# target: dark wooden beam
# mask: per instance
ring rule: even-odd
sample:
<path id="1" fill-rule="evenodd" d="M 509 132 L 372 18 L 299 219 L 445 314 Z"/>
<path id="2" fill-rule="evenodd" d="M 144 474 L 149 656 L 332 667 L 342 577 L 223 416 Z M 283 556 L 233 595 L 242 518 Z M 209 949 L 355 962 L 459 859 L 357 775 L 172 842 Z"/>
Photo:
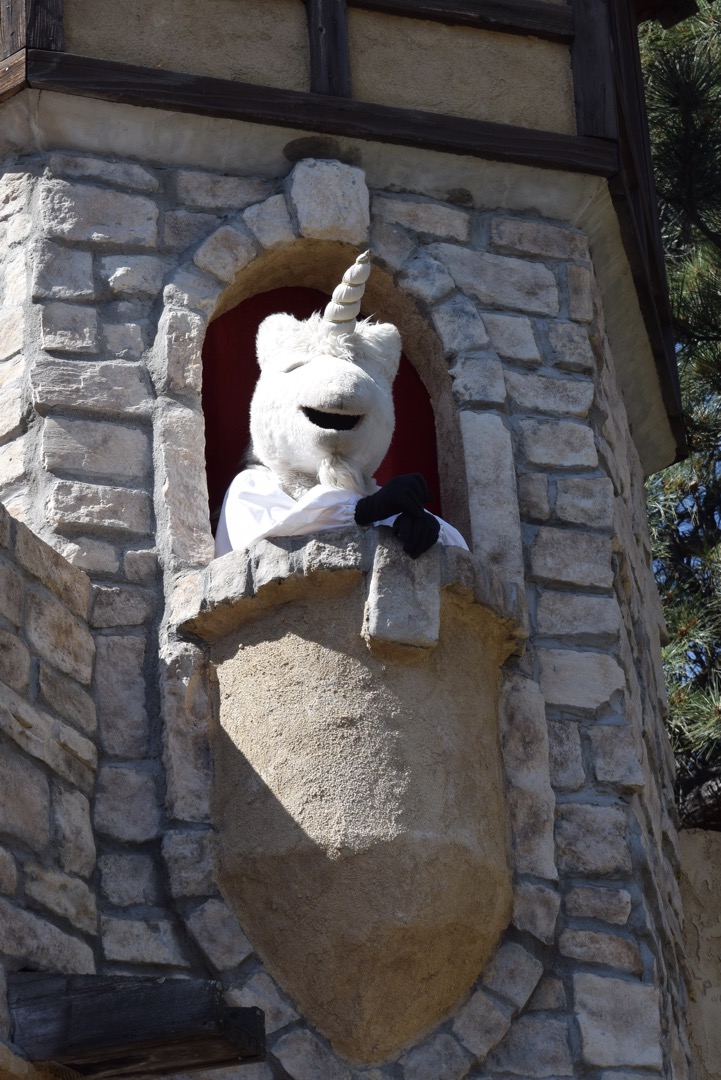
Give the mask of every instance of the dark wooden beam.
<path id="1" fill-rule="evenodd" d="M 312 93 L 349 97 L 351 93 L 346 0 L 305 0 L 307 16 L 310 62 L 310 88 Z"/>
<path id="2" fill-rule="evenodd" d="M 12 1024 L 12 1039 L 33 1062 L 57 1062 L 85 1076 L 104 1078 L 182 1072 L 192 1069 L 249 1063 L 264 1059 L 264 1036 L 263 1013 L 257 1008 L 231 1008 L 224 1003 L 222 985 L 210 980 L 145 977 L 18 974 L 8 977 L 8 1001 Z"/>
<path id="3" fill-rule="evenodd" d="M 607 0 L 572 0 L 576 32 L 571 50 L 571 54 L 578 134 L 616 140 L 618 132 L 609 10 Z"/>
<path id="4" fill-rule="evenodd" d="M 387 142 L 539 167 L 607 176 L 617 171 L 617 148 L 610 142 L 375 104 L 162 70 L 60 53 L 28 51 L 28 83 L 31 87 L 150 107 L 256 122 L 374 141 Z"/>
<path id="5" fill-rule="evenodd" d="M 0 0 L 0 58 L 7 58 L 23 48 L 36 48 L 52 50 L 59 50 L 63 48 L 63 0 Z"/>
<path id="6" fill-rule="evenodd" d="M 548 40 L 570 43 L 574 34 L 573 12 L 566 4 L 549 3 L 544 0 L 348 0 L 349 6 L 395 15 L 437 21 L 452 25 L 461 25 L 513 34 L 531 35 Z"/>
<path id="7" fill-rule="evenodd" d="M 22 49 L 0 61 L 0 102 L 12 97 L 27 86 L 26 77 L 26 70 L 27 54 L 25 49 Z"/>

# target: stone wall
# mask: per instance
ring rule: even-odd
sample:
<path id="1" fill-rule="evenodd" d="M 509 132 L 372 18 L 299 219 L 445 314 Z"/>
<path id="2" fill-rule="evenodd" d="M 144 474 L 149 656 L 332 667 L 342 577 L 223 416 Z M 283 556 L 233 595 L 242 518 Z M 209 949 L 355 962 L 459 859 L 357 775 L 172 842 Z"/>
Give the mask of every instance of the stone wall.
<path id="1" fill-rule="evenodd" d="M 500 579 L 530 637 L 523 655 L 508 664 L 500 719 L 516 872 L 514 916 L 496 958 L 448 1019 L 391 1063 L 361 1075 L 411 1080 L 519 1076 L 660 1076 L 684 1080 L 688 1074 L 675 831 L 670 817 L 672 761 L 662 726 L 664 703 L 658 651 L 661 621 L 651 571 L 640 466 L 620 393 L 586 235 L 572 224 L 388 191 L 367 192 L 362 171 L 334 162 L 302 162 L 287 176 L 268 179 L 57 154 L 14 165 L 2 188 L 7 327 L 0 415 L 8 415 L 0 455 L 3 501 L 95 582 L 96 690 L 101 761 L 95 805 L 103 970 L 220 974 L 233 1001 L 267 1008 L 271 1055 L 256 1077 L 349 1077 L 355 1073 L 304 1020 L 262 964 L 220 895 L 213 874 L 209 802 L 211 706 L 206 656 L 198 643 L 178 635 L 177 624 L 201 598 L 202 570 L 212 557 L 203 460 L 200 352 L 207 319 L 246 296 L 285 283 L 330 288 L 369 237 L 376 265 L 367 294 L 371 310 L 398 323 L 408 353 L 429 387 L 438 420 L 446 514 L 468 534 L 480 563 Z M 229 596 L 246 586 L 229 576 L 224 585 Z M 229 568 L 222 560 L 209 572 L 221 581 Z"/>
<path id="2" fill-rule="evenodd" d="M 0 792 L 0 1038 L 10 1034 L 5 991 L 5 973 L 20 969 L 86 974 L 96 970 L 98 927 L 96 900 L 96 853 L 90 809 L 96 771 L 96 712 L 92 697 L 96 646 L 88 624 L 91 602 L 90 580 L 0 507 Z"/>
<path id="3" fill-rule="evenodd" d="M 684 939 L 690 975 L 688 1013 L 690 1025 L 690 1036 L 694 1051 L 698 1080 L 711 1080 L 718 1075 L 721 1058 L 721 1032 L 718 1021 L 721 1002 L 721 952 L 719 945 L 721 934 L 721 833 L 692 829 L 680 833 L 681 873 L 680 883 L 685 915 L 685 930 Z"/>

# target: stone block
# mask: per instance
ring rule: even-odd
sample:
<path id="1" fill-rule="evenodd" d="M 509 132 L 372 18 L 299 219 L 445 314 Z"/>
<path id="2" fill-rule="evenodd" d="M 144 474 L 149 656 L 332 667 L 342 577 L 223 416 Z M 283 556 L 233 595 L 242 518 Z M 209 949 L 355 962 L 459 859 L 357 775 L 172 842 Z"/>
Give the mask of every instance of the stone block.
<path id="1" fill-rule="evenodd" d="M 567 529 L 541 527 L 530 549 L 530 562 L 531 574 L 536 580 L 550 584 L 575 585 L 581 588 L 595 587 L 610 589 L 613 583 L 613 571 L 611 561 L 611 547 L 607 538 Z"/>
<path id="2" fill-rule="evenodd" d="M 156 582 L 158 571 L 158 556 L 153 550 L 134 550 L 126 552 L 123 563 L 124 572 L 129 582 L 142 585 L 151 585 Z"/>
<path id="3" fill-rule="evenodd" d="M 191 934 L 215 970 L 219 972 L 231 970 L 241 964 L 253 951 L 252 946 L 243 932 L 234 916 L 223 901 L 211 898 L 186 917 L 186 923 Z"/>
<path id="4" fill-rule="evenodd" d="M 97 914 L 95 898 L 85 883 L 78 878 L 35 863 L 27 863 L 25 867 L 25 893 L 40 905 L 56 915 L 66 919 L 82 932 L 92 934 L 97 934 Z"/>
<path id="5" fill-rule="evenodd" d="M 478 990 L 471 995 L 468 1002 L 459 1010 L 453 1023 L 453 1033 L 466 1049 L 482 1061 L 507 1033 L 511 1022 L 511 1014 L 491 998 L 482 990 Z"/>
<path id="6" fill-rule="evenodd" d="M 93 743 L 68 725 L 46 713 L 36 706 L 32 706 L 5 684 L 0 683 L 0 730 L 22 750 L 48 766 L 50 770 L 86 792 L 92 789 L 97 761 L 97 752 Z"/>
<path id="7" fill-rule="evenodd" d="M 255 177 L 229 176 L 194 170 L 179 170 L 175 176 L 176 199 L 186 207 L 212 210 L 243 209 L 255 203 L 261 202 L 272 193 L 272 186 L 268 181 Z"/>
<path id="8" fill-rule="evenodd" d="M 67 527 L 86 527 L 94 530 L 111 531 L 137 536 L 148 535 L 152 530 L 152 506 L 150 498 L 146 492 L 108 486 L 60 480 L 53 485 L 47 505 L 48 520 L 60 528 Z"/>
<path id="9" fill-rule="evenodd" d="M 526 882 L 516 883 L 514 891 L 512 923 L 518 930 L 528 932 L 546 944 L 552 944 L 555 937 L 555 930 L 560 908 L 560 896 L 556 890 L 543 885 Z"/>
<path id="10" fill-rule="evenodd" d="M 91 625 L 97 628 L 107 628 L 131 626 L 141 626 L 152 622 L 155 610 L 155 594 L 125 587 L 109 586 L 95 586 Z"/>
<path id="11" fill-rule="evenodd" d="M 299 1019 L 298 1014 L 281 992 L 272 978 L 263 971 L 258 971 L 251 976 L 241 989 L 227 992 L 226 999 L 230 1005 L 244 1007 L 260 1007 L 265 1015 L 266 1032 L 271 1035 Z"/>
<path id="12" fill-rule="evenodd" d="M 145 756 L 149 738 L 148 719 L 145 703 L 146 691 L 143 667 L 145 655 L 145 637 L 111 635 L 97 638 L 96 680 L 96 698 L 101 745 L 108 754 L 128 760 Z"/>
<path id="13" fill-rule="evenodd" d="M 622 791 L 643 792 L 645 785 L 644 773 L 640 758 L 640 751 L 630 727 L 617 725 L 600 725 L 591 729 L 589 735 L 593 752 L 593 765 L 595 777 L 598 782 L 612 785 Z"/>
<path id="14" fill-rule="evenodd" d="M 593 430 L 585 425 L 563 420 L 543 420 L 523 419 L 518 421 L 521 450 L 530 464 L 536 466 L 561 468 L 596 467 L 598 461 Z"/>
<path id="15" fill-rule="evenodd" d="M 18 908 L 4 899 L 0 899 L 0 951 L 25 967 L 54 974 L 91 974 L 95 972 L 95 965 L 92 951 L 86 943 L 62 931 L 36 914 Z"/>
<path id="16" fill-rule="evenodd" d="M 77 537 L 72 541 L 59 539 L 57 546 L 59 552 L 73 565 L 90 573 L 99 574 L 104 576 L 113 575 L 119 570 L 120 561 L 116 548 L 112 545 L 86 537 Z"/>
<path id="17" fill-rule="evenodd" d="M 273 1046 L 273 1056 L 277 1058 L 286 1073 L 295 1080 L 351 1080 L 350 1069 L 311 1031 L 304 1028 L 297 1028 L 282 1036 Z"/>
<path id="18" fill-rule="evenodd" d="M 90 307 L 60 302 L 51 302 L 43 305 L 41 319 L 42 347 L 46 350 L 51 351 L 93 354 L 99 352 L 98 337 L 98 323 L 96 310 Z"/>
<path id="19" fill-rule="evenodd" d="M 626 925 L 632 909 L 632 900 L 630 895 L 625 889 L 597 887 L 579 887 L 571 888 L 565 899 L 566 913 L 570 917 L 597 919 L 611 924 Z"/>
<path id="20" fill-rule="evenodd" d="M 8 308 L 21 307 L 25 301 L 27 290 L 27 268 L 25 250 L 12 254 L 5 252 L 5 258 L 0 269 L 0 289 L 3 299 L 3 306 Z"/>
<path id="21" fill-rule="evenodd" d="M 548 338 L 554 357 L 554 364 L 561 369 L 577 372 L 590 373 L 594 371 L 595 365 L 594 356 L 587 329 L 572 323 L 559 322 L 548 325 Z"/>
<path id="22" fill-rule="evenodd" d="M 92 635 L 85 626 L 60 603 L 45 593 L 29 591 L 26 600 L 26 617 L 25 624 L 27 639 L 32 649 L 50 664 L 86 685 L 90 683 L 92 676 L 95 648 Z"/>
<path id="23" fill-rule="evenodd" d="M 499 360 L 462 356 L 455 360 L 450 370 L 453 380 L 453 394 L 455 400 L 461 408 L 476 405 L 504 405 L 506 398 L 506 387 L 502 366 Z"/>
<path id="24" fill-rule="evenodd" d="M 110 354 L 114 359 L 134 361 L 140 359 L 145 347 L 142 328 L 138 323 L 128 322 L 126 323 L 105 323 L 102 327 L 102 333 L 104 341 L 105 351 Z"/>
<path id="25" fill-rule="evenodd" d="M 55 793 L 53 799 L 54 836 L 60 864 L 66 872 L 77 874 L 86 878 L 90 877 L 95 867 L 96 853 L 90 814 L 90 804 L 85 795 L 78 791 L 59 788 Z"/>
<path id="26" fill-rule="evenodd" d="M 562 955 L 584 964 L 602 964 L 639 976 L 643 974 L 643 963 L 640 949 L 634 941 L 616 935 L 594 931 L 565 928 L 559 938 L 559 950 Z"/>
<path id="27" fill-rule="evenodd" d="M 26 473 L 25 461 L 28 448 L 28 441 L 27 436 L 23 436 L 11 442 L 0 447 L 0 485 L 8 485 L 25 477 Z"/>
<path id="28" fill-rule="evenodd" d="M 0 361 L 5 360 L 19 352 L 23 348 L 24 340 L 24 316 L 21 308 L 3 308 L 0 312 L 0 319 L 2 323 L 3 332 L 0 338 Z"/>
<path id="29" fill-rule="evenodd" d="M 614 693 L 625 688 L 625 674 L 615 659 L 602 653 L 564 650 L 539 649 L 537 653 L 541 668 L 540 687 L 548 706 L 584 712 L 595 712 L 600 706 L 609 703 Z"/>
<path id="30" fill-rule="evenodd" d="M 202 243 L 193 258 L 194 263 L 201 269 L 213 275 L 223 282 L 229 283 L 234 281 L 239 272 L 255 258 L 255 245 L 251 236 L 246 232 L 229 225 L 223 225 Z"/>
<path id="31" fill-rule="evenodd" d="M 103 915 L 101 922 L 102 948 L 106 960 L 131 964 L 180 967 L 185 968 L 190 966 L 189 961 L 184 957 L 180 943 L 170 920 L 159 918 L 150 918 L 146 920 L 117 918 Z"/>
<path id="32" fill-rule="evenodd" d="M 431 201 L 413 201 L 403 198 L 378 197 L 373 198 L 373 215 L 382 221 L 402 226 L 415 232 L 438 238 L 454 240 L 464 242 L 468 240 L 470 232 L 470 218 L 468 212 Z"/>
<path id="33" fill-rule="evenodd" d="M 197 244 L 212 231 L 218 222 L 218 216 L 211 214 L 182 210 L 169 211 L 164 215 L 162 247 L 173 252 L 179 252 Z"/>
<path id="34" fill-rule="evenodd" d="M 40 243 L 34 255 L 33 270 L 32 300 L 90 300 L 95 298 L 95 288 L 93 276 L 92 257 L 90 253 L 70 248 L 45 240 Z"/>
<path id="35" fill-rule="evenodd" d="M 445 1080 L 459 1080 L 466 1075 L 471 1062 L 468 1054 L 458 1042 L 448 1033 L 441 1032 L 433 1036 L 425 1042 L 413 1048 L 401 1058 L 404 1080 L 437 1080 L 441 1077 Z"/>
<path id="36" fill-rule="evenodd" d="M 585 267 L 572 265 L 567 268 L 569 299 L 569 318 L 580 322 L 589 323 L 593 320 L 593 296 L 592 285 L 593 281 L 591 271 Z"/>
<path id="37" fill-rule="evenodd" d="M 5 745 L 0 758 L 0 789 L 3 793 L 0 802 L 0 831 L 5 839 L 15 840 L 27 845 L 36 852 L 41 852 L 50 841 L 50 794 L 47 780 L 43 772 L 25 757 Z"/>
<path id="38" fill-rule="evenodd" d="M 563 983 L 560 979 L 548 976 L 541 980 L 529 1003 L 528 1010 L 533 1011 L 566 1010 L 567 1006 L 566 994 Z"/>
<path id="39" fill-rule="evenodd" d="M 100 881 L 100 889 L 103 896 L 114 905 L 120 907 L 143 904 L 152 905 L 158 901 L 158 883 L 154 859 L 151 855 L 143 853 L 123 853 L 108 853 L 99 859 Z"/>
<path id="40" fill-rule="evenodd" d="M 209 819 L 209 804 L 211 780 L 209 725 L 212 713 L 209 695 L 208 673 L 201 652 L 188 644 L 169 656 L 161 656 L 160 679 L 161 705 L 164 722 L 164 751 L 163 758 L 167 779 L 167 803 L 170 814 L 175 820 L 204 821 Z"/>
<path id="41" fill-rule="evenodd" d="M 520 534 L 520 517 L 518 507 L 511 435 L 500 417 L 489 413 L 474 413 L 465 410 L 461 414 L 461 429 L 468 482 L 469 505 L 474 552 L 491 569 L 510 582 L 522 582 L 524 578 Z"/>
<path id="42" fill-rule="evenodd" d="M 505 1040 L 492 1054 L 488 1060 L 487 1066 L 492 1074 L 500 1072 L 522 1077 L 526 1080 L 536 1078 L 572 1076 L 575 1070 L 571 1054 L 567 1024 L 566 1020 L 530 1015 L 522 1016 L 515 1020 Z"/>
<path id="43" fill-rule="evenodd" d="M 594 385 L 588 380 L 555 378 L 507 369 L 505 376 L 510 396 L 514 404 L 523 410 L 583 418 L 587 416 L 594 398 Z"/>
<path id="44" fill-rule="evenodd" d="M 339 162 L 308 159 L 298 163 L 289 176 L 288 191 L 291 204 L 297 218 L 300 235 L 316 239 L 325 239 L 359 246 L 366 243 L 370 221 L 368 191 L 363 170 Z"/>
<path id="45" fill-rule="evenodd" d="M 156 177 L 145 168 L 127 161 L 108 161 L 104 159 L 66 154 L 52 154 L 48 163 L 51 174 L 71 179 L 87 179 L 96 180 L 123 188 L 150 193 L 157 191 L 160 185 Z"/>
<path id="46" fill-rule="evenodd" d="M 553 833 L 555 802 L 549 783 L 535 776 L 517 781 L 508 794 L 508 798 L 515 866 L 518 873 L 535 875 L 553 881 L 557 879 Z"/>
<path id="47" fill-rule="evenodd" d="M 132 255 L 106 257 L 100 260 L 100 275 L 107 284 L 110 291 L 114 296 L 127 297 L 134 299 L 153 299 L 160 290 L 167 266 L 165 261 L 155 256 Z"/>
<path id="48" fill-rule="evenodd" d="M 91 591 L 90 581 L 83 572 L 71 566 L 62 556 L 23 525 L 16 525 L 15 556 L 20 566 L 53 593 L 55 597 L 73 613 L 83 620 L 87 618 Z"/>
<path id="49" fill-rule="evenodd" d="M 94 823 L 97 831 L 122 841 L 141 843 L 156 837 L 159 831 L 160 819 L 155 779 L 152 775 L 132 766 L 108 765 L 99 771 L 95 808 Z"/>
<path id="50" fill-rule="evenodd" d="M 41 186 L 40 205 L 43 225 L 46 235 L 71 241 L 92 242 L 115 246 L 155 247 L 157 242 L 157 229 L 158 209 L 154 202 L 144 197 L 87 185 L 77 185 L 61 180 L 45 180 Z"/>
<path id="51" fill-rule="evenodd" d="M 195 313 L 167 308 L 161 317 L 158 334 L 150 363 L 151 371 L 158 389 L 163 392 L 199 394 L 201 389 L 202 363 L 202 348 L 206 327 L 205 320 Z"/>
<path id="52" fill-rule="evenodd" d="M 23 357 L 16 357 L 1 363 L 0 372 L 0 437 L 4 440 L 14 438 L 26 430 L 27 424 L 25 413 L 26 409 L 26 396 L 23 377 L 25 373 L 26 364 Z"/>
<path id="53" fill-rule="evenodd" d="M 490 246 L 493 251 L 503 254 L 524 256 L 531 255 L 544 258 L 563 259 L 579 259 L 588 258 L 588 244 L 585 236 L 569 229 L 551 225 L 547 223 L 507 217 L 492 217 L 490 224 Z"/>
<path id="54" fill-rule="evenodd" d="M 569 478 L 560 478 L 557 482 L 556 517 L 561 521 L 571 524 L 583 525 L 610 531 L 613 525 L 614 513 L 614 501 L 613 484 L 608 477 Z"/>
<path id="55" fill-rule="evenodd" d="M 12 895 L 16 892 L 18 881 L 18 871 L 16 862 L 14 857 L 10 851 L 0 848 L 0 893 L 7 895 Z"/>
<path id="56" fill-rule="evenodd" d="M 429 252 L 443 263 L 460 289 L 479 300 L 484 306 L 506 310 L 517 310 L 531 314 L 556 315 L 559 310 L 558 288 L 553 273 L 542 264 L 480 252 L 449 244 L 441 243 L 430 246 Z"/>
<path id="57" fill-rule="evenodd" d="M 63 717 L 86 734 L 93 735 L 97 727 L 97 717 L 95 711 L 95 703 L 90 695 L 80 688 L 75 680 L 57 671 L 51 666 L 40 661 L 39 677 L 40 700 L 53 712 Z"/>
<path id="58" fill-rule="evenodd" d="M 586 780 L 583 764 L 579 728 L 578 724 L 568 720 L 548 723 L 550 774 L 552 785 L 556 791 L 575 791 L 582 787 Z"/>
<path id="59" fill-rule="evenodd" d="M 165 307 L 190 308 L 207 316 L 211 314 L 215 307 L 221 290 L 217 279 L 204 272 L 192 269 L 179 269 L 163 290 L 163 298 Z"/>
<path id="60" fill-rule="evenodd" d="M 507 942 L 501 945 L 493 959 L 484 972 L 483 979 L 483 986 L 507 1001 L 516 1010 L 523 1008 L 536 986 L 543 972 L 543 964 L 522 946 L 513 942 Z"/>
<path id="61" fill-rule="evenodd" d="M 433 309 L 432 314 L 433 323 L 439 336 L 446 355 L 453 355 L 485 348 L 489 345 L 489 338 L 484 324 L 473 303 L 464 296 L 458 294 Z"/>
<path id="62" fill-rule="evenodd" d="M 542 473 L 520 473 L 518 477 L 518 497 L 520 516 L 527 521 L 545 521 L 551 516 L 547 475 Z"/>
<path id="63" fill-rule="evenodd" d="M 159 412 L 156 423 L 158 445 L 156 468 L 163 494 L 164 526 L 170 531 L 170 546 L 172 554 L 185 569 L 191 566 L 205 566 L 213 559 L 214 547 L 209 521 L 205 467 L 205 437 L 202 416 L 194 409 L 168 402 Z"/>
<path id="64" fill-rule="evenodd" d="M 537 685 L 533 680 L 519 676 L 508 676 L 503 686 L 499 716 L 499 727 L 504 764 L 509 777 L 515 781 L 525 774 L 541 773 L 546 775 L 548 768 L 548 743 L 544 702 Z"/>
<path id="65" fill-rule="evenodd" d="M 275 195 L 262 202 L 248 208 L 243 215 L 243 220 L 264 250 L 270 250 L 276 247 L 291 244 L 295 238 L 295 233 L 284 195 Z"/>
<path id="66" fill-rule="evenodd" d="M 430 257 L 423 251 L 412 258 L 404 264 L 397 282 L 401 288 L 412 296 L 430 305 L 435 303 L 454 291 L 455 286 L 450 276 L 441 264 L 436 260 Z"/>
<path id="67" fill-rule="evenodd" d="M 8 171 L 0 179 L 0 220 L 6 220 L 21 211 L 25 208 L 31 196 L 33 188 L 33 178 L 26 172 L 14 172 Z"/>
<path id="68" fill-rule="evenodd" d="M 625 838 L 627 821 L 625 812 L 621 807 L 574 804 L 569 803 L 557 807 L 557 855 L 560 868 L 568 873 L 591 876 L 610 874 L 630 874 L 632 867 L 630 853 Z"/>
<path id="69" fill-rule="evenodd" d="M 372 642 L 431 649 L 438 644 L 440 629 L 440 546 L 436 545 L 421 559 L 409 560 L 397 544 L 380 542 L 376 550 L 364 617 L 364 632 Z"/>
<path id="70" fill-rule="evenodd" d="M 583 595 L 547 590 L 543 590 L 538 601 L 536 619 L 538 635 L 545 636 L 603 638 L 617 638 L 620 631 L 621 615 L 617 600 L 609 597 Z"/>
<path id="71" fill-rule="evenodd" d="M 49 417 L 44 421 L 43 434 L 43 462 L 48 471 L 57 472 L 82 473 L 89 478 L 126 480 L 143 478 L 148 475 L 151 465 L 151 454 L 149 438 L 146 432 L 136 428 L 113 423 Z"/>
<path id="72" fill-rule="evenodd" d="M 482 317 L 494 349 L 501 357 L 536 365 L 541 364 L 541 355 L 534 335 L 533 326 L 529 319 L 519 316 L 504 315 L 486 312 Z"/>
<path id="73" fill-rule="evenodd" d="M 584 973 L 580 973 L 573 976 L 574 996 L 574 1009 L 581 1035 L 583 1062 L 592 1067 L 634 1067 L 661 1070 L 663 1066 L 659 998 L 658 991 L 655 987 L 636 982 Z"/>
<path id="74" fill-rule="evenodd" d="M 0 629 L 0 678 L 12 688 L 20 693 L 26 693 L 29 683 L 31 664 L 31 655 L 26 645 L 17 637 L 16 633 Z"/>
<path id="75" fill-rule="evenodd" d="M 211 834 L 207 831 L 195 831 L 179 830 L 166 833 L 162 842 L 162 851 L 168 872 L 171 894 L 176 897 L 197 896 L 206 896 L 215 892 L 214 875 L 214 864 Z"/>
<path id="76" fill-rule="evenodd" d="M 120 363 L 68 361 L 57 359 L 50 360 L 42 358 L 36 361 L 31 371 L 31 382 L 35 404 L 42 409 L 71 408 L 90 413 L 135 413 L 149 410 L 152 400 L 151 392 L 140 367 Z"/>
<path id="77" fill-rule="evenodd" d="M 400 270 L 407 260 L 416 249 L 416 245 L 404 231 L 377 220 L 372 223 L 370 245 L 375 261 L 379 261 L 395 271 Z"/>

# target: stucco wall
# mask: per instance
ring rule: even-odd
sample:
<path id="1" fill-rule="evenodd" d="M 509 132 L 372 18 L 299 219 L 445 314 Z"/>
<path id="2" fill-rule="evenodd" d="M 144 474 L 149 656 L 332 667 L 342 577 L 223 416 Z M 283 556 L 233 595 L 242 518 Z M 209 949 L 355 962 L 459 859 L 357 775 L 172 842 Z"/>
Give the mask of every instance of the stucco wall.
<path id="1" fill-rule="evenodd" d="M 564 46 L 536 39 L 449 26 L 430 21 L 402 18 L 349 8 L 349 27 L 353 97 L 366 101 L 567 133 L 576 133 L 569 49 Z"/>
<path id="2" fill-rule="evenodd" d="M 153 67 L 257 83 L 297 90 L 308 90 L 308 56 L 305 8 L 299 0 L 206 0 L 200 6 L 192 0 L 165 0 L 161 3 L 148 3 L 143 0 L 66 0 L 64 7 L 65 49 L 69 52 Z"/>
<path id="3" fill-rule="evenodd" d="M 715 1080 L 721 1072 L 721 954 L 721 833 L 701 830 L 685 830 L 679 836 L 682 873 L 680 882 L 685 912 L 684 934 L 690 977 L 690 992 L 689 1013 L 692 1040 L 699 1080 Z"/>

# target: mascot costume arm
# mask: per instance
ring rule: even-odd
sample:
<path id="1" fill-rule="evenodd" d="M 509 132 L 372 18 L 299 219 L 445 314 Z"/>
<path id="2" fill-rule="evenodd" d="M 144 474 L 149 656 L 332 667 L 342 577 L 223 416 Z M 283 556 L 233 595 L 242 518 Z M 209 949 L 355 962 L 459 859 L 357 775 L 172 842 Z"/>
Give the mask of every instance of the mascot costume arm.
<path id="1" fill-rule="evenodd" d="M 391 526 L 408 554 L 415 559 L 436 542 L 467 547 L 457 530 L 423 509 L 430 496 L 424 479 L 419 473 L 396 477 L 379 489 L 373 478 L 390 445 L 394 426 L 392 384 L 400 361 L 401 339 L 395 326 L 356 320 L 370 268 L 369 253 L 365 252 L 345 274 L 323 316 L 315 315 L 303 322 L 283 313 L 266 317 L 258 331 L 257 354 L 261 372 L 251 404 L 251 465 L 235 477 L 225 497 L 216 538 L 216 557 L 271 536 L 303 535 L 356 523 L 361 527 L 382 524 Z"/>

